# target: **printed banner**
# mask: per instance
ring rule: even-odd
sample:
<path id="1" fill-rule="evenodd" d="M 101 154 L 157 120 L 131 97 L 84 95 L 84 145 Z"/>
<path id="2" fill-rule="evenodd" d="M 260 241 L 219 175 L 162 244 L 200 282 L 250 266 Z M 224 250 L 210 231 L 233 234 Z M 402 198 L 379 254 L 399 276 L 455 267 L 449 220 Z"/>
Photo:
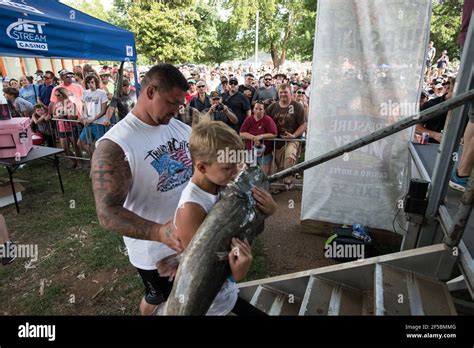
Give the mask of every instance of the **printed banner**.
<path id="1" fill-rule="evenodd" d="M 311 159 L 364 136 L 406 117 L 418 112 L 424 61 L 429 37 L 429 22 L 431 11 L 431 0 L 319 0 L 318 5 L 309 118 L 305 159 Z M 407 145 L 413 130 L 408 129 L 373 143 L 316 167 L 305 171 L 301 219 L 317 220 L 344 224 L 361 223 L 370 227 L 391 230 L 397 201 L 405 192 L 407 185 L 408 150 Z"/>

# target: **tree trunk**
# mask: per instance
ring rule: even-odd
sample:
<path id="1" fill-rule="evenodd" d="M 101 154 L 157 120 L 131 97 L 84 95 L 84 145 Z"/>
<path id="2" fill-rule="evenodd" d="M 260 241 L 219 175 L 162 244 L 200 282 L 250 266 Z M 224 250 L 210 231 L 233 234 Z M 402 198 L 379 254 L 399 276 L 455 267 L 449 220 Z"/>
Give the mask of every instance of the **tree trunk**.
<path id="1" fill-rule="evenodd" d="M 275 69 L 278 69 L 280 65 L 280 61 L 278 53 L 278 48 L 276 47 L 274 42 L 272 42 L 271 45 L 271 49 L 270 51 L 273 63 Z"/>
<path id="2" fill-rule="evenodd" d="M 283 65 L 286 59 L 286 55 L 288 43 L 292 32 L 292 18 L 294 17 L 290 11 L 288 18 L 288 23 L 286 29 L 285 35 L 282 43 L 281 50 L 281 56 L 279 60 L 279 64 L 278 68 L 282 65 Z"/>

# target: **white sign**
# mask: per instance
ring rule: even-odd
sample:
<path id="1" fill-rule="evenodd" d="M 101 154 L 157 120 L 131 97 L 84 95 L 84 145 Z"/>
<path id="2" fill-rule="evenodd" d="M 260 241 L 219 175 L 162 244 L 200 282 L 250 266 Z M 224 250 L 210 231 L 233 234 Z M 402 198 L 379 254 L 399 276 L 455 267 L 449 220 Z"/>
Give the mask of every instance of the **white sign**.
<path id="1" fill-rule="evenodd" d="M 408 1 L 392 0 L 319 0 L 318 4 L 316 34 L 314 50 L 307 143 L 305 159 L 310 159 L 365 136 L 418 112 L 418 104 L 429 32 L 430 0 L 412 0 Z M 408 143 L 412 130 L 405 130 L 332 160 L 305 172 L 301 219 L 325 221 L 340 224 L 360 223 L 370 227 L 391 230 L 397 201 L 407 189 Z"/>

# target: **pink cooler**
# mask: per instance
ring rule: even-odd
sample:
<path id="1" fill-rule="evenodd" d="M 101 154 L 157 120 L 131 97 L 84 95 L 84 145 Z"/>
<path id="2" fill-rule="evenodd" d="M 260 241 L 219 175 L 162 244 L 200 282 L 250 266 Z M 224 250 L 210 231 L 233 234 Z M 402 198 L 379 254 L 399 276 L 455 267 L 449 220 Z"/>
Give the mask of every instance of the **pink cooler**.
<path id="1" fill-rule="evenodd" d="M 18 152 L 20 157 L 26 157 L 32 148 L 32 132 L 30 124 L 30 119 L 25 117 L 20 117 L 0 121 L 0 158 L 7 158 L 16 157 Z"/>

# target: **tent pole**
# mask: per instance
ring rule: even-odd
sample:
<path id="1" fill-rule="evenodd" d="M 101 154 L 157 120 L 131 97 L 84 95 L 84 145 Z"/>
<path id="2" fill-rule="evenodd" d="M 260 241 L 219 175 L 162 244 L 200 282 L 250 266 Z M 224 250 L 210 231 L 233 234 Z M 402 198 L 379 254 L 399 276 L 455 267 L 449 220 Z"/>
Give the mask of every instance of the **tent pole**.
<path id="1" fill-rule="evenodd" d="M 138 72 L 136 62 L 137 61 L 133 61 L 134 73 L 135 83 L 136 95 L 138 99 L 140 88 L 140 86 L 138 78 Z"/>

